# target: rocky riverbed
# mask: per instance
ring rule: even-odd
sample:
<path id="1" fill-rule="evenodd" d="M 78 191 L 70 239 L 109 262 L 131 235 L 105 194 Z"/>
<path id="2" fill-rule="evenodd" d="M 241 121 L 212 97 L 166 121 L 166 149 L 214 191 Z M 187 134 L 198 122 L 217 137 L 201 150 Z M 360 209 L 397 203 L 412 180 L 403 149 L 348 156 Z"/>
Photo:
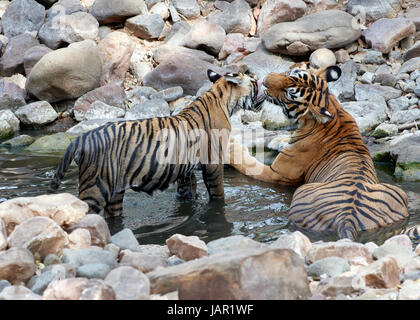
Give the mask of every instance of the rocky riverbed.
<path id="1" fill-rule="evenodd" d="M 312 242 L 298 230 L 269 243 L 261 243 L 240 235 L 220 238 L 206 243 L 195 236 L 173 235 L 166 240 L 166 245 L 141 245 L 137 240 L 130 229 L 125 229 L 111 236 L 107 223 L 100 215 L 86 214 L 88 207 L 84 202 L 69 194 L 61 194 L 11 199 L 0 204 L 0 299 L 57 300 L 84 300 L 99 299 L 103 300 L 212 299 L 372 299 L 413 300 L 420 299 L 420 244 L 413 250 L 411 240 L 406 235 L 398 235 L 386 240 L 380 247 L 372 242 L 362 244 L 345 239 L 335 242 Z"/>
<path id="2" fill-rule="evenodd" d="M 294 65 L 306 62 L 314 69 L 338 64 L 343 72 L 341 79 L 330 85 L 330 90 L 355 118 L 375 161 L 393 163 L 394 178 L 406 181 L 420 181 L 420 7 L 416 0 L 238 0 L 230 1 L 178 0 L 42 0 L 0 1 L 0 144 L 12 149 L 22 148 L 29 153 L 61 153 L 76 136 L 110 121 L 137 119 L 175 114 L 209 88 L 207 68 L 222 73 L 231 70 L 249 71 L 261 79 L 270 72 L 284 72 Z M 222 297 L 226 298 L 275 299 L 419 299 L 420 248 L 414 250 L 406 236 L 396 236 L 380 246 L 342 241 L 331 243 L 312 243 L 299 232 L 284 236 L 272 243 L 261 243 L 239 236 L 224 238 L 204 244 L 199 238 L 178 236 L 168 239 L 167 246 L 138 244 L 128 228 L 111 237 L 108 227 L 99 215 L 86 215 L 84 204 L 68 195 L 49 195 L 39 203 L 31 198 L 5 199 L 0 195 L 0 264 L 0 297 L 6 299 L 173 299 Z M 233 134 L 251 148 L 279 151 L 290 136 L 291 125 L 280 110 L 266 101 L 261 112 L 240 112 L 233 117 Z M 40 137 L 30 134 L 40 129 L 50 134 Z M 23 201 L 19 215 L 12 201 Z M 182 267 L 170 266 L 182 262 Z"/>

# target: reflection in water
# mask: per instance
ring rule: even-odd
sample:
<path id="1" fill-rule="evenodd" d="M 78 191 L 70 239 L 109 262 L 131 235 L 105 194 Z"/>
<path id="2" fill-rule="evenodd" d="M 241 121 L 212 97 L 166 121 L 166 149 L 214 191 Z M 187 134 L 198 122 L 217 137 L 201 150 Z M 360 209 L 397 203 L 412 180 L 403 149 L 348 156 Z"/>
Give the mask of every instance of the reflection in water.
<path id="1" fill-rule="evenodd" d="M 142 193 L 127 191 L 124 201 L 124 213 L 122 217 L 107 219 L 112 234 L 129 227 L 135 234 L 141 244 L 155 243 L 164 244 L 166 239 L 175 233 L 198 236 L 206 242 L 222 237 L 241 234 L 262 242 L 274 241 L 281 235 L 296 231 L 295 227 L 288 222 L 286 217 L 294 190 L 293 188 L 280 186 L 257 181 L 240 174 L 226 166 L 225 173 L 225 203 L 210 202 L 202 179 L 198 180 L 197 200 L 189 201 L 175 199 L 175 185 L 162 192 L 158 191 L 152 196 Z M 0 147 L 0 202 L 9 199 L 20 196 L 35 196 L 47 193 L 50 180 L 60 160 L 61 155 L 40 155 L 17 149 L 12 152 L 8 149 Z M 375 241 L 378 245 L 401 227 L 420 224 L 420 183 L 402 183 L 394 181 L 388 167 L 377 165 L 378 176 L 381 182 L 396 184 L 406 191 L 409 198 L 409 219 L 398 224 L 372 232 L 365 232 L 361 234 L 360 242 Z M 77 167 L 73 165 L 63 180 L 58 192 L 67 192 L 77 196 Z M 312 241 L 321 240 L 336 240 L 335 234 L 329 233 L 315 234 L 299 230 L 309 236 Z M 197 178 L 201 177 L 201 173 L 197 171 Z"/>

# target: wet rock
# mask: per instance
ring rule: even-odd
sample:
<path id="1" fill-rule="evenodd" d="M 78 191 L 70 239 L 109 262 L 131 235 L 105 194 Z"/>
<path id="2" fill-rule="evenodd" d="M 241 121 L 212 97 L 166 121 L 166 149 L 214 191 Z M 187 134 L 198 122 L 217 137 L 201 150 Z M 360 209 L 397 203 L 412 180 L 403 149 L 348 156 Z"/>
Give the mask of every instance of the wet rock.
<path id="1" fill-rule="evenodd" d="M 130 36 L 120 31 L 115 31 L 109 34 L 98 44 L 98 52 L 102 66 L 102 71 L 100 85 L 103 86 L 107 84 L 114 83 L 121 85 L 125 77 L 126 73 L 129 69 L 131 57 L 134 51 L 135 45 Z"/>
<path id="2" fill-rule="evenodd" d="M 114 291 L 110 285 L 106 284 L 103 280 L 95 279 L 91 279 L 84 288 L 79 298 L 79 300 L 116 300 L 116 296 Z"/>
<path id="3" fill-rule="evenodd" d="M 296 231 L 291 234 L 280 236 L 276 241 L 270 244 L 270 248 L 288 249 L 292 250 L 304 259 L 305 256 L 312 246 L 310 240 L 303 234 L 299 231 Z"/>
<path id="4" fill-rule="evenodd" d="M 350 265 L 367 265 L 373 262 L 373 258 L 371 254 L 367 248 L 363 244 L 349 241 L 347 239 L 334 242 L 329 242 L 313 243 L 312 247 L 308 252 L 305 258 L 306 263 L 311 264 L 318 260 L 328 257 L 334 256 L 343 258 L 347 260 Z"/>
<path id="5" fill-rule="evenodd" d="M 33 255 L 29 250 L 22 248 L 11 248 L 5 251 L 0 251 L 0 279 L 6 280 L 13 284 L 21 282 L 25 282 L 31 278 L 34 274 L 36 270 L 36 266 Z M 16 272 L 17 269 L 20 272 Z"/>
<path id="6" fill-rule="evenodd" d="M 40 101 L 38 102 L 34 102 L 19 108 L 15 111 L 15 115 L 18 117 L 22 124 L 29 126 L 36 127 L 42 126 L 52 122 L 57 119 L 58 115 L 52 106 L 46 101 Z"/>
<path id="7" fill-rule="evenodd" d="M 190 31 L 184 36 L 183 40 L 182 45 L 188 48 L 195 49 L 200 49 L 212 55 L 217 56 L 223 45 L 225 40 L 226 36 L 225 30 L 220 26 L 216 24 L 209 21 L 203 19 L 198 21 L 192 26 Z"/>
<path id="8" fill-rule="evenodd" d="M 51 219 L 46 217 L 34 217 L 24 221 L 14 228 L 13 232 L 9 235 L 8 242 L 9 247 L 13 248 L 14 247 L 25 248 L 31 251 L 36 260 L 43 260 L 48 254 L 52 253 L 60 255 L 64 247 L 68 246 L 68 238 L 67 233 L 63 231 L 57 223 Z"/>
<path id="9" fill-rule="evenodd" d="M 285 22 L 279 23 L 268 29 L 262 36 L 262 41 L 264 45 L 268 50 L 273 52 L 299 56 L 308 54 L 310 52 L 322 47 L 327 48 L 339 48 L 351 43 L 359 37 L 361 33 L 360 29 L 354 28 L 352 16 L 346 12 L 335 10 L 328 10 L 311 14 L 300 18 L 293 22 Z"/>
<path id="10" fill-rule="evenodd" d="M 71 194 L 65 193 L 58 194 L 42 195 L 34 197 L 20 197 L 11 199 L 4 202 L 0 203 L 0 218 L 2 218 L 6 226 L 6 229 L 9 235 L 17 224 L 18 225 L 27 219 L 37 216 L 43 216 L 48 217 L 55 221 L 58 225 L 65 229 L 75 224 L 84 217 L 88 209 L 88 205 Z"/>
<path id="11" fill-rule="evenodd" d="M 239 49 L 244 47 L 244 38 L 243 34 L 239 33 L 231 33 L 227 34 L 222 47 L 220 50 L 218 57 L 219 60 L 225 59 L 226 57 L 235 52 Z"/>
<path id="12" fill-rule="evenodd" d="M 385 100 L 381 97 L 375 96 L 369 101 L 358 101 L 346 102 L 342 103 L 342 107 L 354 117 L 358 126 L 360 131 L 364 132 L 380 124 L 387 119 L 387 106 Z"/>
<path id="13" fill-rule="evenodd" d="M 316 50 L 310 55 L 310 66 L 316 69 L 320 69 L 335 65 L 336 63 L 336 59 L 335 54 L 330 50 L 325 48 L 321 48 Z"/>
<path id="14" fill-rule="evenodd" d="M 322 280 L 319 283 L 313 296 L 321 294 L 321 295 L 326 296 L 335 297 L 341 294 L 348 295 L 359 294 L 364 291 L 365 287 L 365 283 L 363 278 L 357 276 L 340 275 Z"/>
<path id="15" fill-rule="evenodd" d="M 391 18 L 396 16 L 398 12 L 401 8 L 401 0 L 372 0 L 368 1 L 362 0 L 350 0 L 347 4 L 347 8 L 348 12 L 356 16 L 362 14 L 366 17 L 367 21 L 375 21 L 381 18 Z"/>
<path id="16" fill-rule="evenodd" d="M 90 248 L 74 250 L 68 249 L 63 249 L 62 262 L 70 264 L 76 268 L 77 268 L 83 265 L 92 264 L 104 264 L 108 265 L 112 270 L 117 264 L 116 260 L 110 252 L 97 247 L 90 247 Z"/>
<path id="17" fill-rule="evenodd" d="M 4 35 L 9 38 L 19 35 L 27 31 L 38 31 L 42 25 L 44 21 L 45 15 L 45 8 L 34 0 L 14 0 L 8 6 L 2 17 L 2 26 Z"/>
<path id="18" fill-rule="evenodd" d="M 0 75 L 5 76 L 11 76 L 16 73 L 24 73 L 24 55 L 26 51 L 35 46 L 39 45 L 39 41 L 30 33 L 24 33 L 11 38 L 10 38 L 4 53 L 0 60 Z"/>
<path id="19" fill-rule="evenodd" d="M 175 234 L 165 241 L 171 254 L 177 255 L 177 256 L 186 261 L 200 258 L 208 255 L 208 250 L 206 244 L 196 236 L 186 236 L 179 234 Z"/>
<path id="20" fill-rule="evenodd" d="M 172 4 L 179 14 L 188 19 L 193 18 L 200 16 L 200 8 L 196 0 L 172 0 Z"/>
<path id="21" fill-rule="evenodd" d="M 25 149 L 32 152 L 45 153 L 64 153 L 68 146 L 74 139 L 75 137 L 65 133 L 61 132 L 55 134 L 44 136 L 35 140 L 36 141 Z"/>
<path id="22" fill-rule="evenodd" d="M 4 289 L 0 292 L 0 300 L 42 300 L 42 296 L 38 295 L 34 293 L 29 289 L 22 285 L 16 285 L 14 286 L 9 286 Z"/>
<path id="23" fill-rule="evenodd" d="M 136 238 L 131 229 L 126 228 L 115 234 L 109 238 L 109 242 L 112 243 L 117 246 L 122 250 L 127 249 L 134 251 L 138 249 L 139 248 L 139 244 Z"/>
<path id="24" fill-rule="evenodd" d="M 155 117 L 162 117 L 170 115 L 170 109 L 168 104 L 165 100 L 161 99 L 156 99 L 154 100 L 148 100 L 140 104 L 135 105 L 126 112 L 125 119 L 130 120 L 145 119 Z"/>
<path id="25" fill-rule="evenodd" d="M 77 266 L 76 273 L 77 277 L 84 277 L 90 279 L 96 278 L 99 279 L 104 279 L 106 276 L 111 270 L 110 266 L 106 264 L 100 263 L 93 263 L 89 264 L 85 264 L 78 267 Z"/>
<path id="26" fill-rule="evenodd" d="M 147 13 L 147 8 L 144 0 L 128 0 L 124 1 L 102 0 L 96 0 L 90 9 L 89 13 L 91 14 L 102 24 L 112 23 L 117 22 L 123 22 L 127 18 L 138 15 Z"/>
<path id="27" fill-rule="evenodd" d="M 91 14 L 84 12 L 77 12 L 67 15 L 63 12 L 54 16 L 46 21 L 39 31 L 39 37 L 42 43 L 54 50 L 66 43 L 72 43 L 87 40 L 96 40 L 99 34 L 99 23 Z"/>
<path id="28" fill-rule="evenodd" d="M 110 285 L 113 289 L 116 295 L 116 300 L 144 300 L 149 298 L 150 292 L 150 283 L 148 277 L 141 272 L 132 267 L 128 266 L 121 266 L 111 271 L 104 280 L 106 284 Z"/>
<path id="29" fill-rule="evenodd" d="M 20 127 L 20 123 L 19 120 L 14 114 L 11 110 L 5 109 L 7 110 L 0 110 L 0 120 L 7 122 L 7 123 L 12 129 L 12 131 L 18 131 Z"/>
<path id="30" fill-rule="evenodd" d="M 406 280 L 402 285 L 402 286 L 399 292 L 398 300 L 419 300 L 420 298 L 420 284 L 416 281 L 410 280 Z"/>
<path id="31" fill-rule="evenodd" d="M 305 2 L 301 0 L 296 1 L 286 0 L 275 0 L 271 1 L 266 1 L 263 5 L 260 12 L 258 17 L 257 30 L 257 34 L 261 35 L 265 31 L 272 26 L 278 23 L 282 22 L 293 21 L 303 16 L 306 12 L 307 8 Z"/>
<path id="32" fill-rule="evenodd" d="M 25 74 L 28 76 L 35 65 L 44 55 L 52 51 L 52 50 L 43 44 L 32 47 L 24 52 L 23 62 L 24 66 Z"/>
<path id="33" fill-rule="evenodd" d="M 374 137 L 378 139 L 381 138 L 389 136 L 394 136 L 398 134 L 398 126 L 394 124 L 382 123 L 380 125 L 376 127 L 372 135 Z"/>
<path id="34" fill-rule="evenodd" d="M 414 33 L 415 31 L 415 27 L 414 23 L 406 19 L 401 18 L 389 19 L 383 18 L 376 21 L 365 30 L 362 34 L 368 44 L 374 49 L 379 51 L 383 53 L 389 53 L 396 44 L 401 40 Z"/>
<path id="35" fill-rule="evenodd" d="M 101 71 L 101 65 L 97 48 L 93 41 L 86 40 L 72 44 L 69 47 L 56 50 L 44 55 L 33 68 L 26 82 L 26 89 L 40 100 L 44 100 L 51 102 L 77 98 L 99 86 Z"/>
<path id="36" fill-rule="evenodd" d="M 104 219 L 104 218 L 97 214 L 88 214 L 83 218 L 76 224 L 71 228 L 68 231 L 74 230 L 78 228 L 86 229 L 90 232 L 92 245 L 100 246 L 102 247 L 106 245 L 111 235 L 109 230 L 108 225 Z"/>
<path id="37" fill-rule="evenodd" d="M 3 79 L 0 79 L 0 111 L 3 109 L 8 109 L 13 111 L 22 106 L 26 104 L 25 99 L 26 94 L 25 90 L 24 90 L 14 83 L 8 82 Z"/>
<path id="38" fill-rule="evenodd" d="M 120 266 L 130 266 L 144 273 L 147 273 L 154 270 L 158 268 L 163 268 L 168 266 L 168 260 L 161 256 L 157 255 L 146 254 L 138 252 L 127 252 L 123 251 L 123 256 L 120 260 Z"/>
<path id="39" fill-rule="evenodd" d="M 208 21 L 220 25 L 224 29 L 226 33 L 241 33 L 247 36 L 251 30 L 252 24 L 252 12 L 250 7 L 248 3 L 243 0 L 235 0 L 229 4 L 226 9 L 221 12 L 208 17 Z"/>
<path id="40" fill-rule="evenodd" d="M 223 252 L 230 252 L 235 250 L 250 249 L 259 249 L 265 247 L 265 245 L 251 239 L 247 237 L 240 235 L 235 235 L 233 236 L 225 237 L 214 240 L 207 243 L 208 253 L 210 255 L 212 255 Z"/>
<path id="41" fill-rule="evenodd" d="M 82 292 L 87 285 L 89 280 L 85 278 L 68 278 L 70 279 L 55 280 L 51 282 L 45 290 L 43 294 L 43 300 L 78 300 L 82 293 Z"/>
<path id="42" fill-rule="evenodd" d="M 400 284 L 399 275 L 399 270 L 397 262 L 395 258 L 391 256 L 386 256 L 372 263 L 365 268 L 361 270 L 360 276 L 365 280 L 366 286 L 374 288 L 394 288 Z"/>
<path id="43" fill-rule="evenodd" d="M 158 38 L 162 31 L 164 26 L 164 21 L 159 14 L 146 14 L 144 15 L 139 15 L 126 20 L 125 24 L 125 28 L 133 35 L 142 39 L 154 39 Z"/>
<path id="44" fill-rule="evenodd" d="M 180 299 L 301 299 L 307 299 L 309 295 L 309 288 L 307 278 L 302 259 L 296 254 L 290 250 L 278 249 L 260 249 L 258 250 L 242 250 L 226 253 L 222 253 L 183 263 L 172 267 L 150 272 L 146 275 L 150 278 L 152 294 L 164 294 L 178 289 Z"/>
<path id="45" fill-rule="evenodd" d="M 341 274 L 347 271 L 350 271 L 350 267 L 348 263 L 345 259 L 337 257 L 331 256 L 318 260 L 312 264 L 307 268 L 308 276 L 319 278 L 321 275 L 325 274 L 330 277 L 333 277 Z"/>
<path id="46" fill-rule="evenodd" d="M 91 244 L 91 237 L 90 232 L 86 229 L 78 228 L 74 230 L 68 235 L 69 243 L 68 248 L 71 249 L 75 250 L 88 248 Z"/>

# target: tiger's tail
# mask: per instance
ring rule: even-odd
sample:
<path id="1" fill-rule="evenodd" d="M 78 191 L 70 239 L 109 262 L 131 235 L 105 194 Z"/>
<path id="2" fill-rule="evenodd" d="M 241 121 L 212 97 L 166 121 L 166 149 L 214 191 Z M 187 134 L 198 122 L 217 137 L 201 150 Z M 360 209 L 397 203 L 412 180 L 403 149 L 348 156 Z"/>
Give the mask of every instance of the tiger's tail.
<path id="1" fill-rule="evenodd" d="M 50 183 L 50 191 L 53 192 L 57 190 L 63 178 L 71 163 L 74 158 L 75 153 L 77 149 L 79 137 L 77 139 L 70 143 L 65 152 L 52 179 Z"/>
<path id="2" fill-rule="evenodd" d="M 401 234 L 405 234 L 406 235 L 412 240 L 420 240 L 420 225 L 416 225 L 411 227 L 405 228 L 401 231 Z"/>

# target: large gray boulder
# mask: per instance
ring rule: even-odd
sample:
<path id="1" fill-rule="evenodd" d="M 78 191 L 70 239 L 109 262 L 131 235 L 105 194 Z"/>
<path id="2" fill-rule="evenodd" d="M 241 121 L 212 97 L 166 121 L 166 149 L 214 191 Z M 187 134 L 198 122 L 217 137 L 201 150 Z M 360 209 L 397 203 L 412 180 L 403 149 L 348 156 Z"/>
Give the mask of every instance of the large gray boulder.
<path id="1" fill-rule="evenodd" d="M 174 55 L 168 56 L 168 60 L 163 62 L 144 77 L 143 81 L 143 85 L 152 87 L 157 90 L 161 90 L 176 86 L 180 86 L 184 89 L 184 94 L 191 95 L 195 95 L 197 91 L 204 83 L 208 81 L 207 70 L 211 69 L 220 74 L 224 74 L 224 69 L 210 63 L 188 55 Z"/>
<path id="2" fill-rule="evenodd" d="M 75 43 L 66 48 L 59 49 L 44 55 L 38 63 L 33 68 L 26 82 L 26 90 L 41 100 L 45 100 L 49 102 L 56 102 L 58 101 L 77 98 L 99 86 L 102 67 L 96 46 L 94 42 L 90 40 Z"/>
<path id="3" fill-rule="evenodd" d="M 128 18 L 134 16 L 147 13 L 147 8 L 144 0 L 126 0 L 122 1 L 108 0 L 96 0 L 93 4 L 89 11 L 101 24 L 117 22 L 122 22 Z"/>
<path id="4" fill-rule="evenodd" d="M 353 16 L 345 12 L 337 10 L 328 10 L 311 14 L 300 18 L 293 22 L 284 22 L 274 25 L 262 34 L 262 42 L 267 49 L 272 52 L 298 56 L 305 55 L 321 47 L 330 48 L 340 48 L 354 41 L 359 38 L 361 34 L 361 30 Z"/>
<path id="5" fill-rule="evenodd" d="M 4 35 L 9 38 L 16 36 L 25 32 L 26 31 L 34 31 L 38 32 L 44 22 L 45 14 L 46 14 L 44 6 L 43 6 L 34 0 L 13 0 L 7 8 L 1 19 L 3 31 Z"/>

